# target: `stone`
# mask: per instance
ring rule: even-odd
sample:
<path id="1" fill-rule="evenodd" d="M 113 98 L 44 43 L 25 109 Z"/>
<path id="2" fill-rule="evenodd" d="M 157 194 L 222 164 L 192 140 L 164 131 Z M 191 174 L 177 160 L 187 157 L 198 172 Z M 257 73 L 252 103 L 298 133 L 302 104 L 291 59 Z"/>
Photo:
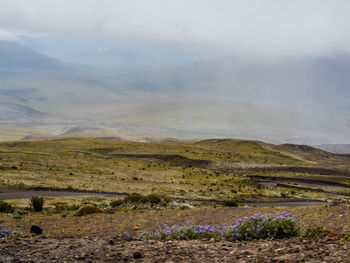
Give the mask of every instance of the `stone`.
<path id="1" fill-rule="evenodd" d="M 132 235 L 128 232 L 123 232 L 121 235 L 122 238 L 127 240 L 131 240 L 132 239 Z"/>
<path id="2" fill-rule="evenodd" d="M 36 225 L 32 225 L 30 229 L 30 232 L 31 234 L 40 235 L 44 232 L 43 231 L 40 227 Z"/>
<path id="3" fill-rule="evenodd" d="M 134 259 L 138 259 L 142 258 L 142 254 L 139 252 L 137 251 L 133 253 L 133 257 Z"/>

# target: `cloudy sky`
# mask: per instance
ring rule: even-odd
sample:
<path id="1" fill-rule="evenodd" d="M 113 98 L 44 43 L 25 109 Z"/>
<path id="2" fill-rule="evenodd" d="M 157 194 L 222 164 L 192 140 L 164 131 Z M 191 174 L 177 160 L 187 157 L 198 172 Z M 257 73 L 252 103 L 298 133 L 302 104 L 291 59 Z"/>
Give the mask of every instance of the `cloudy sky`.
<path id="1" fill-rule="evenodd" d="M 140 41 L 161 41 L 185 44 L 202 44 L 223 48 L 244 54 L 279 55 L 320 55 L 338 52 L 350 52 L 350 1 L 344 0 L 233 0 L 122 0 L 0 0 L 0 39 L 12 40 L 20 36 L 37 36 L 56 35 L 94 37 Z"/>

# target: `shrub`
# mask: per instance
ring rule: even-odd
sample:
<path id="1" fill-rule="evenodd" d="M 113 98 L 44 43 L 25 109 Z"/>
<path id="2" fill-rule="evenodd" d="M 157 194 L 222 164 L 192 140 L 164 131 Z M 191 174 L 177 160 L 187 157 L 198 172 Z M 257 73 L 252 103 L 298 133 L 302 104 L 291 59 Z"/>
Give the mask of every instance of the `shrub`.
<path id="1" fill-rule="evenodd" d="M 245 219 L 245 220 L 238 220 L 232 228 L 224 234 L 226 240 L 251 240 L 258 239 L 275 238 L 275 239 L 287 237 L 294 237 L 300 235 L 300 227 L 297 221 L 296 222 L 297 218 L 290 214 L 285 212 L 281 213 L 278 213 L 273 216 L 269 215 L 265 216 L 258 214 Z"/>
<path id="2" fill-rule="evenodd" d="M 189 223 L 185 225 L 168 227 L 168 225 L 158 229 L 155 234 L 149 234 L 143 238 L 148 239 L 167 240 L 174 239 L 181 240 L 204 239 L 214 238 L 216 240 L 225 240 L 229 241 L 240 240 L 253 240 L 271 238 L 275 238 L 294 237 L 300 235 L 300 227 L 297 221 L 297 218 L 288 213 L 284 212 L 285 213 L 279 213 L 273 216 L 269 215 L 265 216 L 258 214 L 245 219 L 244 220 L 240 219 L 232 226 L 225 225 L 224 227 L 212 226 L 208 225 L 202 226 L 196 226 Z"/>
<path id="3" fill-rule="evenodd" d="M 158 195 L 154 194 L 149 194 L 151 195 L 146 196 L 146 201 L 151 204 L 158 204 L 162 202 L 162 198 Z"/>
<path id="4" fill-rule="evenodd" d="M 90 214 L 99 213 L 103 213 L 104 211 L 100 208 L 94 205 L 88 205 L 90 206 L 86 206 L 81 208 L 77 211 L 75 215 L 78 216 L 84 216 Z"/>
<path id="5" fill-rule="evenodd" d="M 161 209 L 167 207 L 169 207 L 171 200 L 167 195 L 157 194 L 152 194 L 144 196 L 136 193 L 132 193 L 134 194 L 130 194 L 123 199 L 118 199 L 113 201 L 109 203 L 109 208 L 106 208 L 106 212 L 108 209 L 110 213 L 116 211 L 112 208 L 117 208 L 117 207 L 134 210 L 143 209 Z"/>
<path id="6" fill-rule="evenodd" d="M 341 238 L 342 239 L 340 240 L 345 242 L 346 241 L 350 241 L 350 234 L 346 234 Z"/>
<path id="7" fill-rule="evenodd" d="M 44 198 L 35 196 L 33 196 L 30 200 L 30 208 L 35 212 L 41 212 L 43 210 L 44 202 L 45 202 Z"/>
<path id="8" fill-rule="evenodd" d="M 0 213 L 13 213 L 15 209 L 15 207 L 13 205 L 2 200 L 0 200 Z"/>
<path id="9" fill-rule="evenodd" d="M 58 213 L 65 211 L 66 211 L 68 206 L 67 207 L 67 203 L 62 203 L 58 202 L 54 204 L 55 208 L 55 212 Z"/>
<path id="10" fill-rule="evenodd" d="M 332 231 L 322 228 L 324 227 L 311 227 L 313 228 L 308 228 L 304 231 L 303 236 L 306 237 L 310 238 L 319 237 L 323 237 L 328 235 Z"/>
<path id="11" fill-rule="evenodd" d="M 118 207 L 124 204 L 125 203 L 124 199 L 117 199 L 119 200 L 115 200 L 110 203 L 110 206 L 113 207 Z"/>
<path id="12" fill-rule="evenodd" d="M 288 194 L 287 196 L 287 193 L 281 192 L 280 194 L 282 198 L 287 198 Z"/>
<path id="13" fill-rule="evenodd" d="M 237 207 L 238 205 L 238 204 L 235 199 L 230 199 L 222 201 L 222 205 L 224 206 L 231 207 Z"/>
<path id="14" fill-rule="evenodd" d="M 124 199 L 125 203 L 134 203 L 132 204 L 139 203 L 145 203 L 146 201 L 145 197 L 140 194 L 136 193 L 131 193 L 133 194 L 130 194 L 126 197 Z"/>

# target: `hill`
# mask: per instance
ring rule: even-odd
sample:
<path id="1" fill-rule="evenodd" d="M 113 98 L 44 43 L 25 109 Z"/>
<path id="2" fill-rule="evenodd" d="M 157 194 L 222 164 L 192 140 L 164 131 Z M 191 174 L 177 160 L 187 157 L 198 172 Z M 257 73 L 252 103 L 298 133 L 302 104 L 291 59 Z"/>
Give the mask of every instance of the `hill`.
<path id="1" fill-rule="evenodd" d="M 58 70 L 64 67 L 58 61 L 37 53 L 28 48 L 21 46 L 11 42 L 4 41 L 0 41 L 0 69 L 11 70 Z"/>

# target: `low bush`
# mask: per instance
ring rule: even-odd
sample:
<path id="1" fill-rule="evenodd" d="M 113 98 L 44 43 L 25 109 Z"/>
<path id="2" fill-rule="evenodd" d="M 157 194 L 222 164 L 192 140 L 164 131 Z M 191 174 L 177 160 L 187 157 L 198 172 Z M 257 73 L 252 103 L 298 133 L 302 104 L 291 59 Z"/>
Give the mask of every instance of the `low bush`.
<path id="1" fill-rule="evenodd" d="M 136 193 L 131 193 L 133 194 L 129 194 L 126 198 L 125 196 L 124 201 L 126 203 L 134 203 L 132 204 L 139 203 L 144 203 L 146 202 L 146 198 L 140 194 Z"/>
<path id="2" fill-rule="evenodd" d="M 117 199 L 119 200 L 115 200 L 110 203 L 110 206 L 113 207 L 118 207 L 124 204 L 125 204 L 125 203 L 124 199 Z"/>
<path id="3" fill-rule="evenodd" d="M 341 239 L 341 241 L 345 241 L 343 242 L 348 241 L 349 243 L 350 239 L 350 234 L 345 234 Z"/>
<path id="4" fill-rule="evenodd" d="M 68 203 L 64 203 L 56 202 L 58 203 L 54 203 L 55 209 L 54 211 L 57 213 L 59 213 L 71 211 L 76 211 L 80 209 L 79 205 L 74 205 L 76 204 L 70 205 L 66 204 Z"/>
<path id="5" fill-rule="evenodd" d="M 274 239 L 289 237 L 294 237 L 300 235 L 300 226 L 295 216 L 285 212 L 283 213 L 279 213 L 273 216 L 269 215 L 263 216 L 259 214 L 250 217 L 243 220 L 241 219 L 231 226 L 226 225 L 222 227 L 206 225 L 204 226 L 195 226 L 190 223 L 179 226 L 170 226 L 166 225 L 163 227 L 158 229 L 155 234 L 149 234 L 143 238 L 147 239 L 168 240 L 172 239 L 181 240 L 206 239 L 214 238 L 216 240 L 224 240 L 228 241 L 243 240 L 252 240 L 265 239 L 269 238 Z"/>
<path id="6" fill-rule="evenodd" d="M 158 204 L 162 202 L 162 200 L 161 196 L 155 194 L 151 194 L 147 196 L 145 196 L 145 198 L 147 203 L 154 204 Z"/>
<path id="7" fill-rule="evenodd" d="M 43 208 L 45 202 L 44 198 L 35 196 L 33 196 L 30 200 L 30 208 L 35 212 L 40 212 L 44 209 Z"/>
<path id="8" fill-rule="evenodd" d="M 13 213 L 15 209 L 15 207 L 13 205 L 2 200 L 0 200 L 0 213 Z"/>
<path id="9" fill-rule="evenodd" d="M 222 201 L 222 205 L 224 206 L 231 207 L 237 207 L 238 205 L 237 201 L 234 199 L 230 199 Z"/>
<path id="10" fill-rule="evenodd" d="M 324 227 L 311 227 L 313 228 L 308 228 L 304 231 L 303 236 L 306 237 L 310 238 L 319 237 L 323 237 L 328 235 L 332 231 L 322 228 Z"/>
<path id="11" fill-rule="evenodd" d="M 20 219 L 28 213 L 27 211 L 19 209 L 16 209 L 13 213 L 13 214 L 12 218 L 15 219 Z"/>
<path id="12" fill-rule="evenodd" d="M 111 202 L 110 206 L 114 208 L 122 206 L 128 206 L 132 207 L 136 209 L 147 208 L 162 207 L 166 207 L 171 201 L 171 200 L 167 195 L 152 194 L 144 196 L 136 193 L 129 194 L 129 195 L 123 199 L 119 199 Z"/>
<path id="13" fill-rule="evenodd" d="M 90 214 L 99 213 L 103 213 L 104 211 L 100 208 L 94 205 L 88 205 L 90 206 L 86 206 L 81 208 L 77 211 L 75 215 L 78 216 L 84 216 Z"/>

